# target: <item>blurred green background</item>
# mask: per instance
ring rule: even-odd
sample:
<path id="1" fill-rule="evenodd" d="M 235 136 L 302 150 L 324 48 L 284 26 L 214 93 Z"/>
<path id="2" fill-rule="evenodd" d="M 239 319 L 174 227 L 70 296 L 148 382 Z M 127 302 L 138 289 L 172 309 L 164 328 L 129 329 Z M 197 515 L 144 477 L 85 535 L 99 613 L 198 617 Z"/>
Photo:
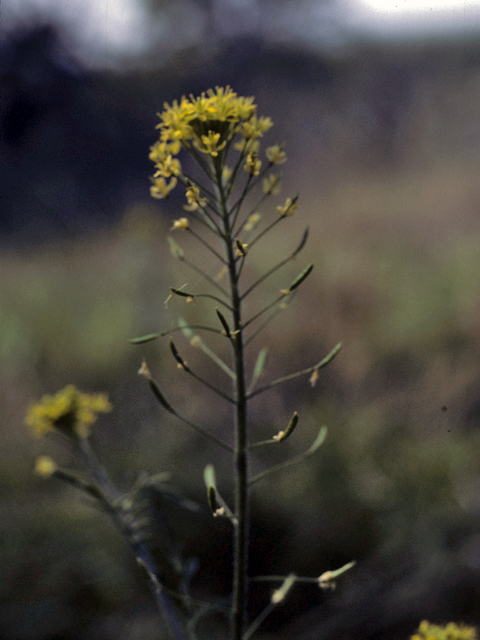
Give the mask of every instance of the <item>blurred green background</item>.
<path id="1" fill-rule="evenodd" d="M 92 441 L 120 488 L 127 489 L 141 472 L 170 471 L 174 488 L 204 508 L 198 513 L 183 511 L 158 494 L 150 496 L 159 531 L 154 550 L 161 563 L 165 556 L 164 519 L 179 538 L 185 556 L 199 560 L 191 589 L 200 600 L 228 596 L 231 567 L 229 525 L 210 518 L 201 479 L 204 466 L 213 461 L 227 496 L 233 487 L 229 457 L 162 412 L 137 373 L 143 356 L 168 397 L 187 416 L 230 439 L 229 408 L 181 375 L 164 340 L 133 347 L 127 339 L 170 327 L 180 315 L 192 321 L 215 318 L 203 300 L 193 307 L 178 299 L 165 304 L 170 285 L 199 290 L 206 284 L 171 257 L 166 240 L 174 211 L 148 196 L 149 147 L 155 140 L 156 113 L 165 101 L 228 83 L 241 95 L 255 95 L 260 113 L 275 120 L 265 143 L 284 142 L 289 160 L 283 168 L 283 197 L 300 192 L 300 208 L 249 256 L 245 277 L 258 275 L 294 249 L 308 224 L 310 240 L 298 259 L 265 283 L 250 307 L 276 295 L 311 260 L 316 267 L 290 306 L 251 344 L 250 367 L 262 346 L 270 348 L 265 382 L 316 363 L 341 339 L 344 348 L 312 389 L 305 378 L 266 393 L 251 406 L 254 438 L 263 439 L 284 428 L 295 409 L 301 424 L 283 449 L 263 450 L 252 461 L 258 471 L 310 447 L 320 424 L 328 424 L 329 439 L 315 457 L 253 487 L 251 572 L 318 575 L 353 559 L 359 562 L 332 594 L 300 585 L 262 627 L 259 638 L 408 638 L 422 618 L 480 624 L 480 363 L 480 48 L 475 39 L 390 43 L 356 42 L 341 50 L 320 51 L 236 32 L 215 40 L 215 46 L 186 46 L 155 62 L 153 53 L 140 66 L 112 69 L 90 68 L 68 45 L 62 26 L 35 22 L 7 34 L 2 45 L 2 199 L 0 257 L 0 421 L 3 461 L 0 471 L 1 519 L 0 636 L 9 640 L 163 638 L 147 586 L 124 541 L 104 514 L 78 493 L 54 480 L 43 481 L 32 474 L 36 455 L 47 453 L 66 466 L 82 469 L 63 441 L 34 441 L 22 422 L 29 403 L 72 382 L 84 391 L 108 391 L 115 412 L 99 420 Z M 221 373 L 179 338 L 182 356 L 221 385 Z M 223 637 L 223 618 L 212 616 L 202 624 L 204 638 Z M 271 587 L 252 587 L 251 615 L 267 604 Z M 176 239 L 199 263 L 203 252 L 177 232 Z M 209 257 L 202 263 L 213 275 L 219 268 Z M 275 216 L 273 204 L 263 209 Z"/>

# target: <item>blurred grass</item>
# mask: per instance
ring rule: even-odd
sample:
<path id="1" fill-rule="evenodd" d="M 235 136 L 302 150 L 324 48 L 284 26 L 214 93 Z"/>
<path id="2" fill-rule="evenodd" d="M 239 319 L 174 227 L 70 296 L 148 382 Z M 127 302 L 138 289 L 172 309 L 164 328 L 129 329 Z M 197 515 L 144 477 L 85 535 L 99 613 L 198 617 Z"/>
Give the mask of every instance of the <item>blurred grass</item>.
<path id="1" fill-rule="evenodd" d="M 265 380 L 314 364 L 341 339 L 345 348 L 312 390 L 306 379 L 267 393 L 252 409 L 252 418 L 261 440 L 284 427 L 294 409 L 300 411 L 300 427 L 284 448 L 261 452 L 253 463 L 258 469 L 309 447 L 320 424 L 329 425 L 329 440 L 312 461 L 268 480 L 254 491 L 254 573 L 298 571 L 314 575 L 354 558 L 379 574 L 409 558 L 407 586 L 402 597 L 411 616 L 428 617 L 434 611 L 475 622 L 478 610 L 468 604 L 478 590 L 478 538 L 480 442 L 479 428 L 480 236 L 478 165 L 476 159 L 460 159 L 416 170 L 350 175 L 342 184 L 334 183 L 319 196 L 308 181 L 295 185 L 302 193 L 301 208 L 256 255 L 249 253 L 247 276 L 261 273 L 279 255 L 293 250 L 307 222 L 311 240 L 296 262 L 267 282 L 259 298 L 272 297 L 312 259 L 317 265 L 290 307 L 255 342 L 251 360 L 264 343 L 272 349 Z M 142 469 L 172 471 L 176 482 L 189 497 L 205 502 L 199 478 L 206 462 L 217 461 L 219 478 L 229 487 L 228 459 L 159 411 L 136 373 L 143 355 L 167 394 L 185 413 L 223 433 L 229 411 L 180 376 L 163 341 L 136 348 L 127 342 L 130 337 L 168 328 L 180 313 L 194 322 L 203 318 L 204 302 L 187 307 L 182 299 L 165 303 L 170 285 L 199 288 L 205 285 L 171 257 L 165 238 L 170 225 L 157 207 L 138 206 L 128 211 L 117 228 L 16 253 L 3 248 L 0 257 L 0 417 L 5 462 L 0 472 L 4 577 L 0 592 L 0 623 L 7 638 L 86 637 L 95 620 L 123 616 L 127 609 L 152 615 L 148 596 L 119 537 L 105 519 L 74 493 L 32 477 L 34 455 L 49 448 L 31 439 L 22 423 L 27 403 L 72 382 L 86 391 L 108 391 L 117 410 L 99 424 L 95 438 L 101 455 L 123 487 Z M 209 575 L 228 591 L 228 531 L 217 529 L 206 517 L 177 517 L 187 553 L 204 558 L 196 587 L 201 595 L 210 590 Z M 176 341 L 191 365 L 205 367 L 217 382 L 222 377 L 179 337 Z M 174 237 L 197 261 L 202 253 L 180 234 Z M 53 442 L 59 461 L 72 464 L 70 451 Z M 28 605 L 29 624 L 16 624 L 15 612 Z M 367 591 L 364 615 L 375 614 L 374 595 Z M 359 591 L 350 575 L 343 600 Z M 452 584 L 464 587 L 462 604 L 452 593 Z M 89 615 L 70 604 L 82 597 Z M 304 607 L 321 606 L 323 596 L 318 594 Z M 112 622 L 104 637 L 114 637 L 119 625 Z M 326 604 L 317 616 L 334 615 Z M 433 553 L 436 569 L 425 570 Z M 213 260 L 209 266 L 213 275 L 219 270 Z M 433 582 L 435 597 L 427 597 Z M 451 578 L 441 567 L 448 564 Z"/>

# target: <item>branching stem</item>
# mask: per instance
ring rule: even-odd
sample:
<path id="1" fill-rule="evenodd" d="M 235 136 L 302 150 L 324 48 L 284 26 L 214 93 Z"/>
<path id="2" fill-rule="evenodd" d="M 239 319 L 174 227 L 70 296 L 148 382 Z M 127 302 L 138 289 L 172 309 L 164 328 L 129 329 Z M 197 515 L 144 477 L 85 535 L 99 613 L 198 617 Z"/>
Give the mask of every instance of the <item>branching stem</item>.
<path id="1" fill-rule="evenodd" d="M 235 338 L 232 342 L 234 353 L 234 366 L 236 377 L 234 384 L 235 397 L 235 516 L 233 598 L 231 625 L 231 640 L 242 640 L 244 633 L 247 604 L 247 584 L 249 500 L 248 483 L 248 463 L 247 400 L 242 320 L 241 315 L 241 298 L 239 290 L 239 270 L 234 248 L 234 240 L 231 217 L 221 178 L 222 160 L 220 156 L 214 161 L 218 196 L 223 222 L 223 234 L 225 257 L 227 264 L 231 298 L 230 303 L 232 310 L 232 325 Z"/>

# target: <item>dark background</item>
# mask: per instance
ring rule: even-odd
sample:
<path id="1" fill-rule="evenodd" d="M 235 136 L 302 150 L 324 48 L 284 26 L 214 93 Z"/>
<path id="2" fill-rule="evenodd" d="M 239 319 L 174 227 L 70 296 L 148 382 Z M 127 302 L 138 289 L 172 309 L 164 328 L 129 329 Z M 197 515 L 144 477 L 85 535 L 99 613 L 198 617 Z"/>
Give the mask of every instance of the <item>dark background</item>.
<path id="1" fill-rule="evenodd" d="M 316 268 L 292 304 L 253 344 L 251 359 L 262 345 L 270 348 L 267 380 L 316 363 L 341 339 L 345 347 L 312 390 L 305 378 L 271 392 L 252 406 L 252 429 L 260 440 L 284 427 L 295 409 L 301 416 L 300 426 L 282 451 L 264 452 L 253 461 L 258 471 L 308 448 L 321 424 L 329 425 L 329 439 L 312 460 L 256 485 L 253 495 L 251 573 L 316 575 L 356 558 L 358 564 L 331 594 L 312 586 L 296 586 L 288 600 L 261 627 L 259 638 L 407 639 L 421 620 L 479 623 L 480 311 L 480 153 L 480 44 L 474 39 L 380 42 L 357 40 L 340 49 L 274 40 L 267 31 L 218 33 L 218 22 L 206 29 L 203 44 L 180 46 L 168 55 L 153 46 L 143 60 L 106 69 L 79 56 L 62 24 L 35 20 L 8 32 L 1 43 L 0 372 L 0 421 L 3 461 L 0 471 L 1 548 L 0 633 L 5 639 L 162 638 L 148 590 L 125 542 L 102 513 L 71 488 L 33 476 L 34 457 L 48 452 L 61 464 L 82 471 L 68 446 L 59 440 L 35 441 L 22 423 L 29 403 L 72 382 L 85 391 L 107 391 L 116 410 L 99 421 L 92 441 L 120 487 L 127 490 L 140 472 L 171 471 L 173 487 L 204 507 L 200 514 L 183 511 L 158 494 L 150 496 L 157 528 L 155 552 L 169 574 L 161 523 L 167 518 L 187 557 L 198 558 L 199 568 L 191 584 L 196 598 L 209 600 L 229 595 L 230 527 L 209 517 L 201 479 L 204 466 L 213 461 L 227 497 L 233 487 L 228 458 L 161 411 L 136 372 L 143 356 L 170 398 L 189 416 L 229 439 L 229 410 L 179 374 L 164 342 L 133 347 L 128 338 L 169 327 L 181 314 L 194 321 L 211 312 L 205 305 L 164 304 L 170 285 L 201 288 L 203 283 L 171 258 L 166 240 L 175 210 L 149 198 L 149 150 L 163 103 L 228 83 L 241 95 L 255 95 L 260 115 L 270 115 L 275 123 L 266 143 L 285 142 L 289 160 L 283 169 L 285 196 L 300 192 L 300 211 L 276 230 L 257 256 L 251 255 L 248 269 L 257 274 L 294 249 L 307 223 L 310 227 L 310 242 L 295 263 L 267 282 L 257 302 L 272 296 L 313 259 Z M 186 358 L 221 383 L 220 374 L 184 342 Z M 270 586 L 252 588 L 252 616 L 268 602 Z M 205 638 L 222 637 L 222 617 L 211 617 L 203 624 Z M 201 250 L 174 236 L 200 262 Z M 213 4 L 196 4 L 208 16 Z"/>

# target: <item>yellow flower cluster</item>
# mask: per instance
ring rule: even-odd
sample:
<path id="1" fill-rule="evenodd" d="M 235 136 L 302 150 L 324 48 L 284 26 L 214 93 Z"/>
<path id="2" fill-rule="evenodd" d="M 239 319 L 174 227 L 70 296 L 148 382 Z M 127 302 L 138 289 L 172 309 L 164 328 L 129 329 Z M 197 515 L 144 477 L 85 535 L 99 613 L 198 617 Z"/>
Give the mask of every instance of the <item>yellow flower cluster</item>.
<path id="1" fill-rule="evenodd" d="M 245 166 L 245 170 L 257 176 L 261 164 L 254 155 L 258 148 L 257 138 L 261 137 L 273 124 L 269 117 L 257 117 L 254 97 L 240 97 L 228 86 L 224 88 L 216 87 L 215 91 L 211 89 L 196 98 L 192 95 L 188 98 L 184 96 L 179 102 L 174 101 L 172 105 L 165 103 L 163 113 L 159 114 L 161 121 L 157 127 L 160 131 L 160 138 L 151 148 L 149 157 L 155 164 L 156 169 L 151 190 L 153 197 L 160 198 L 167 197 L 177 183 L 177 177 L 181 175 L 181 165 L 176 156 L 182 147 L 192 151 L 196 150 L 213 159 L 217 158 L 230 142 L 239 134 L 241 140 L 233 146 L 249 157 Z M 270 162 L 284 162 L 284 153 L 276 146 L 277 151 L 270 153 Z"/>
<path id="2" fill-rule="evenodd" d="M 286 200 L 284 206 L 277 206 L 277 211 L 279 215 L 283 217 L 293 215 L 297 211 L 298 207 L 297 201 L 299 196 L 295 196 L 293 199 L 289 197 Z"/>
<path id="3" fill-rule="evenodd" d="M 411 638 L 411 640 L 477 640 L 478 636 L 475 628 L 456 624 L 452 622 L 447 624 L 446 626 L 438 626 L 430 623 L 425 620 L 420 623 L 418 630 Z"/>
<path id="4" fill-rule="evenodd" d="M 75 386 L 69 385 L 54 395 L 44 395 L 39 402 L 30 407 L 25 420 L 26 424 L 31 427 L 36 436 L 40 437 L 53 430 L 58 430 L 72 437 L 85 438 L 91 434 L 91 425 L 96 421 L 98 413 L 105 413 L 111 411 L 112 407 L 105 394 L 84 394 L 77 390 Z"/>

